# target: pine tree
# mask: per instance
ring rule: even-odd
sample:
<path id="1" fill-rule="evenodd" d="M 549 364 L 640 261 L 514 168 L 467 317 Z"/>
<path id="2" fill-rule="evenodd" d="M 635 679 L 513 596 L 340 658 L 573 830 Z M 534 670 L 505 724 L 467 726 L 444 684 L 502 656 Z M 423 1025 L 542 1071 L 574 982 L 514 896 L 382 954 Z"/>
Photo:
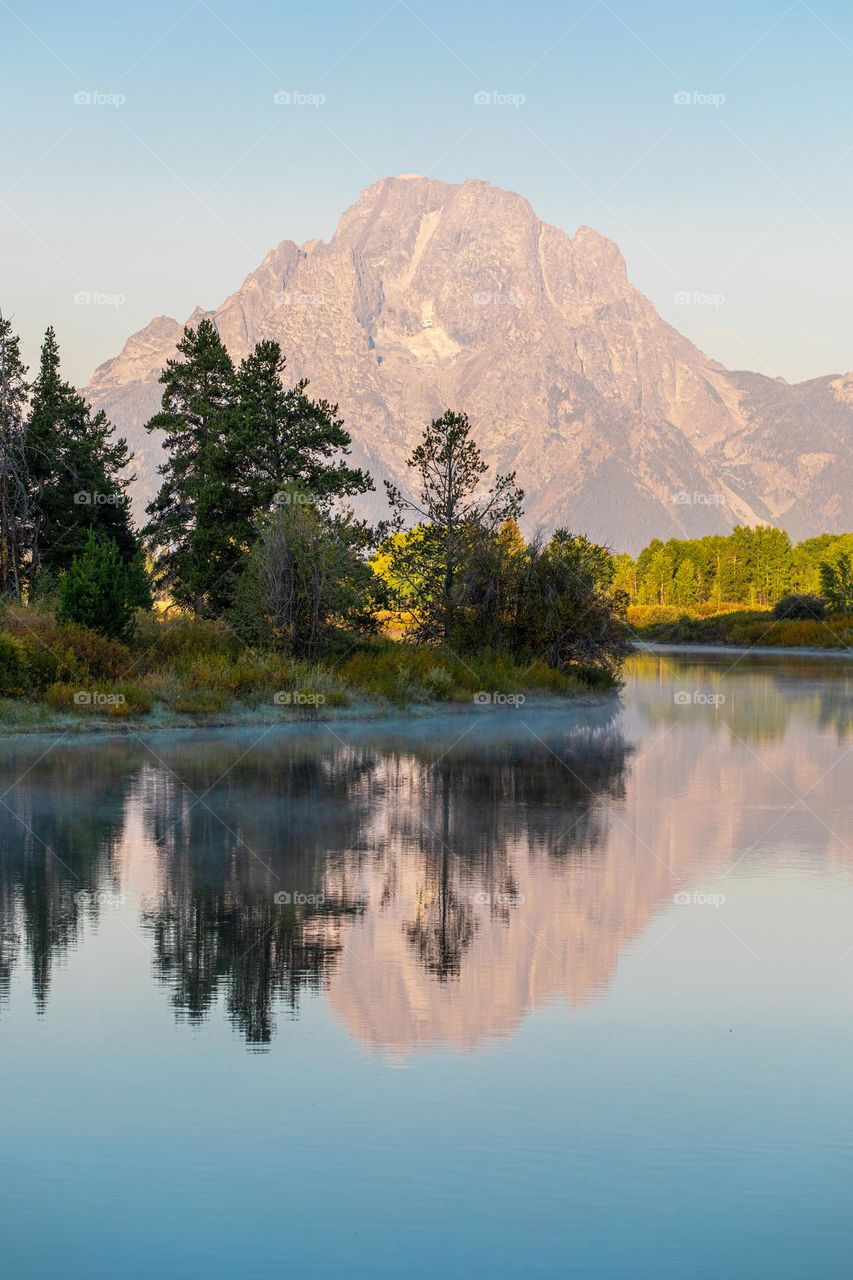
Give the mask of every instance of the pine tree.
<path id="1" fill-rule="evenodd" d="M 365 472 L 351 468 L 337 455 L 346 454 L 351 441 L 334 405 L 308 399 L 305 380 L 287 389 L 283 380 L 285 362 L 277 342 L 260 342 L 236 370 L 214 324 L 205 318 L 195 330 L 187 328 L 177 350 L 185 358 L 169 360 L 161 378 L 164 388 L 161 412 L 148 421 L 147 430 L 164 430 L 167 459 L 159 471 L 165 479 L 155 500 L 148 508 L 150 520 L 145 532 L 157 548 L 157 566 L 172 597 L 199 612 L 218 615 L 232 605 L 239 577 L 256 534 L 257 519 L 275 509 L 276 495 L 291 486 L 301 487 L 325 511 L 333 499 L 372 489 L 372 481 Z"/>
<path id="2" fill-rule="evenodd" d="M 20 357 L 19 338 L 12 332 L 11 323 L 0 314 L 0 595 L 12 594 L 20 598 L 23 587 L 27 562 L 31 554 L 32 524 L 31 487 L 27 470 L 24 415 L 29 388 L 26 381 L 27 370 Z"/>
<path id="3" fill-rule="evenodd" d="M 324 400 L 312 401 L 306 393 L 309 383 L 305 378 L 289 389 L 284 384 L 286 361 L 277 342 L 264 340 L 242 362 L 237 373 L 239 429 L 235 437 L 234 460 L 247 475 L 253 501 L 253 514 L 270 510 L 277 492 L 290 486 L 302 487 L 320 507 L 327 507 L 331 500 L 365 492 L 373 488 L 372 478 L 362 470 L 350 467 L 345 460 L 352 442 L 335 406 Z"/>
<path id="4" fill-rule="evenodd" d="M 416 589 L 417 628 L 421 638 L 448 641 L 453 635 L 460 575 L 473 543 L 483 532 L 494 533 L 503 522 L 520 516 L 524 493 L 516 486 L 515 473 L 500 475 L 484 498 L 476 495 L 488 467 L 472 438 L 468 416 L 449 411 L 431 422 L 407 463 L 418 475 L 420 483 L 419 502 L 406 498 L 396 486 L 386 482 L 389 503 L 394 513 L 394 529 L 401 532 L 407 513 L 415 516 L 422 528 L 424 536 L 391 544 L 391 572 Z"/>
<path id="5" fill-rule="evenodd" d="M 140 552 L 132 526 L 126 478 L 122 474 L 132 459 L 124 439 L 114 439 L 114 429 L 103 411 L 93 412 L 90 405 L 61 377 L 59 350 L 54 330 L 48 327 L 41 353 L 39 372 L 34 384 L 25 434 L 25 459 L 33 506 L 32 578 L 45 570 L 58 574 L 68 568 L 75 556 L 86 547 L 90 530 L 99 540 L 114 539 L 124 561 L 130 563 Z"/>
<path id="6" fill-rule="evenodd" d="M 57 621 L 77 623 L 110 638 L 128 640 L 133 632 L 135 600 L 135 589 L 127 565 L 115 540 L 111 539 L 99 543 L 90 529 L 82 552 L 74 557 L 70 566 L 61 579 Z"/>
<path id="7" fill-rule="evenodd" d="M 155 499 L 147 508 L 150 519 L 143 533 L 156 547 L 156 567 L 166 588 L 178 602 L 200 611 L 215 611 L 227 590 L 225 581 L 233 571 L 235 557 L 228 541 L 225 511 L 229 481 L 226 464 L 226 439 L 234 424 L 235 373 L 233 363 L 212 321 L 204 318 L 195 330 L 187 327 L 177 349 L 182 358 L 169 359 L 160 377 L 164 390 L 161 411 L 150 419 L 145 429 L 165 431 L 166 459 L 158 471 L 165 478 Z"/>

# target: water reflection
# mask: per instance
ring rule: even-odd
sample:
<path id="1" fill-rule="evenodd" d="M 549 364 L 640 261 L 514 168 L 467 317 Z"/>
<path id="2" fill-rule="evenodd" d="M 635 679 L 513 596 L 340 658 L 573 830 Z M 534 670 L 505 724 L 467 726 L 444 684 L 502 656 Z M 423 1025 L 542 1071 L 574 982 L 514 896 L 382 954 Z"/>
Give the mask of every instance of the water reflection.
<path id="1" fill-rule="evenodd" d="M 712 722 L 716 729 L 754 743 L 782 739 L 791 727 L 801 723 L 833 732 L 838 743 L 847 739 L 853 726 L 853 663 L 843 657 L 773 656 L 692 651 L 689 656 L 643 652 L 632 659 L 628 669 L 630 688 L 645 716 L 660 724 L 683 724 L 695 702 L 676 702 L 676 695 L 717 697 L 720 701 L 711 704 L 716 712 Z"/>
<path id="2" fill-rule="evenodd" d="M 96 745 L 68 754 L 58 747 L 18 766 L 12 760 L 2 776 L 0 822 L 0 1002 L 7 996 L 15 964 L 26 963 L 31 971 L 33 996 L 37 1007 L 43 1009 L 48 996 L 53 966 L 80 940 L 85 922 L 93 923 L 116 889 L 115 850 L 123 828 L 125 798 L 129 795 L 136 768 L 124 750 Z"/>
<path id="3" fill-rule="evenodd" d="M 396 725 L 327 726 L 60 744 L 40 756 L 31 743 L 8 750 L 0 782 L 0 1003 L 8 998 L 16 971 L 30 970 L 36 1008 L 45 1010 L 53 970 L 109 910 L 122 909 L 128 930 L 142 936 L 177 1019 L 198 1023 L 220 1008 L 249 1047 L 269 1046 L 282 1019 L 297 1017 L 303 993 L 321 991 L 350 1033 L 366 1043 L 405 1051 L 434 1041 L 472 1048 L 490 1035 L 511 1033 L 531 1007 L 558 996 L 575 1005 L 606 992 L 622 955 L 684 886 L 773 849 L 772 817 L 820 782 L 821 819 L 806 804 L 785 818 L 784 836 L 826 856 L 847 857 L 833 830 L 845 783 L 831 768 L 851 720 L 847 670 L 809 666 L 793 680 L 786 664 L 739 664 L 643 655 L 631 667 L 624 700 L 572 713 L 515 711 Z M 721 694 L 714 701 L 677 701 L 681 689 Z"/>

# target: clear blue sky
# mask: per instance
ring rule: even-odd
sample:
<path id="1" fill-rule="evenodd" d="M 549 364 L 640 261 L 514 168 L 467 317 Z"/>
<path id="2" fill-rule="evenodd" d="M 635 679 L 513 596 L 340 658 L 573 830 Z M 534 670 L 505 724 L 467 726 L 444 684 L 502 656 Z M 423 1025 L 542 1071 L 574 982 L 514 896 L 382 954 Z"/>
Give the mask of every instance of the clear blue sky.
<path id="1" fill-rule="evenodd" d="M 853 283 L 853 7 L 848 0 L 679 2 L 466 0 L 321 0 L 301 5 L 264 0 L 149 0 L 143 5 L 0 0 L 0 101 L 4 119 L 0 215 L 0 306 L 14 317 L 31 360 L 48 321 L 58 328 L 69 374 L 80 383 L 156 313 L 184 319 L 195 305 L 216 306 L 279 240 L 330 237 L 339 214 L 377 177 L 411 170 L 454 181 L 477 176 L 523 193 L 543 218 L 570 231 L 585 222 L 618 241 L 634 280 L 673 324 L 727 365 L 799 379 L 853 367 L 850 310 Z M 323 105 L 274 105 L 276 91 L 324 96 Z M 477 91 L 525 97 L 522 105 L 475 105 Z M 126 99 L 74 104 L 78 93 Z M 87 306 L 73 301 L 81 290 L 102 299 Z"/>

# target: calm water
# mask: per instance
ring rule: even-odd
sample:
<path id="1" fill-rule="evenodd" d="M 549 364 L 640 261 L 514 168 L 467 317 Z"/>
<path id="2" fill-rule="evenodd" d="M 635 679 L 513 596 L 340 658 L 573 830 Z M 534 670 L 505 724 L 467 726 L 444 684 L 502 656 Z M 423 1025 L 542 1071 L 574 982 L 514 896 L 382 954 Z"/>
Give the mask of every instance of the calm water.
<path id="1" fill-rule="evenodd" d="M 633 660 L 621 700 L 576 714 L 508 708 L 405 724 L 296 728 L 4 746 L 0 785 L 0 1266 L 8 1277 L 725 1277 L 849 1277 L 852 1263 L 853 1080 L 853 666 L 839 659 L 640 656 Z"/>

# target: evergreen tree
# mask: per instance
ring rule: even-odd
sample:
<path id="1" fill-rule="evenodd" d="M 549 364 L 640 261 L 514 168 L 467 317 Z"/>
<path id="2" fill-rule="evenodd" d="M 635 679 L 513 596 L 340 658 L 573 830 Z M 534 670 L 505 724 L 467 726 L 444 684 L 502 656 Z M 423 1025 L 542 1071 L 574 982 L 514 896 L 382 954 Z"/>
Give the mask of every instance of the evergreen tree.
<path id="1" fill-rule="evenodd" d="M 212 321 L 204 318 L 195 330 L 187 327 L 177 349 L 181 358 L 169 359 L 159 379 L 164 387 L 160 412 L 148 420 L 147 431 L 163 430 L 166 459 L 158 470 L 164 481 L 154 501 L 148 506 L 149 522 L 142 533 L 156 548 L 155 566 L 162 584 L 178 602 L 201 612 L 216 612 L 229 602 L 237 556 L 229 537 L 227 510 L 235 498 L 228 490 L 238 482 L 229 472 L 229 438 L 235 427 L 235 369 Z"/>
<path id="2" fill-rule="evenodd" d="M 31 553 L 32 525 L 31 485 L 28 477 L 25 444 L 25 413 L 28 390 L 25 367 L 20 357 L 19 338 L 12 332 L 11 323 L 0 314 L 0 594 L 21 595 L 28 559 Z"/>
<path id="3" fill-rule="evenodd" d="M 61 377 L 59 350 L 53 329 L 48 327 L 41 352 L 39 371 L 34 383 L 25 436 L 25 461 L 33 508 L 32 577 L 46 570 L 62 573 L 88 544 L 89 531 L 100 540 L 113 539 L 126 564 L 138 556 L 139 548 L 132 526 L 127 488 L 129 482 L 122 475 L 132 458 L 123 439 L 114 439 L 114 430 L 103 411 L 93 412 L 90 405 Z"/>
<path id="4" fill-rule="evenodd" d="M 396 486 L 385 482 L 395 530 L 402 531 L 407 513 L 415 514 L 421 525 L 423 537 L 391 544 L 391 572 L 416 590 L 417 632 L 421 638 L 447 641 L 452 637 L 458 600 L 461 572 L 476 540 L 485 533 L 494 533 L 504 521 L 516 518 L 521 512 L 523 493 L 515 484 L 515 473 L 500 475 L 484 498 L 475 496 L 488 467 L 471 435 L 468 416 L 449 411 L 426 427 L 423 439 L 408 460 L 408 466 L 418 473 L 420 484 L 419 502 L 406 498 Z"/>
<path id="5" fill-rule="evenodd" d="M 112 539 L 99 543 L 90 529 L 83 551 L 75 557 L 60 582 L 60 595 L 56 621 L 77 623 L 110 638 L 129 640 L 133 631 L 135 602 L 135 586 L 117 543 Z"/>
<path id="6" fill-rule="evenodd" d="M 369 490 L 373 482 L 365 472 L 349 467 L 339 455 L 347 453 L 351 442 L 334 405 L 307 397 L 305 380 L 288 389 L 282 381 L 286 363 L 276 342 L 260 342 L 236 370 L 212 321 L 203 319 L 196 330 L 186 329 L 177 350 L 184 359 L 170 359 L 160 379 L 164 386 L 161 412 L 148 421 L 147 430 L 164 430 L 167 459 L 159 471 L 165 479 L 155 500 L 148 508 L 150 520 L 145 532 L 157 548 L 157 568 L 174 598 L 200 612 L 219 615 L 233 604 L 237 583 L 255 536 L 258 518 L 275 510 L 276 495 L 292 486 L 301 487 L 324 512 L 334 499 Z"/>
<path id="7" fill-rule="evenodd" d="M 312 401 L 306 393 L 308 382 L 305 378 L 289 389 L 284 382 L 286 361 L 276 341 L 258 342 L 252 353 L 241 362 L 236 379 L 239 426 L 234 438 L 233 459 L 246 478 L 252 518 L 273 508 L 276 492 L 294 486 L 305 490 L 319 507 L 327 509 L 332 500 L 365 492 L 373 488 L 372 478 L 362 470 L 350 467 L 345 460 L 352 442 L 335 406 L 324 400 Z"/>

